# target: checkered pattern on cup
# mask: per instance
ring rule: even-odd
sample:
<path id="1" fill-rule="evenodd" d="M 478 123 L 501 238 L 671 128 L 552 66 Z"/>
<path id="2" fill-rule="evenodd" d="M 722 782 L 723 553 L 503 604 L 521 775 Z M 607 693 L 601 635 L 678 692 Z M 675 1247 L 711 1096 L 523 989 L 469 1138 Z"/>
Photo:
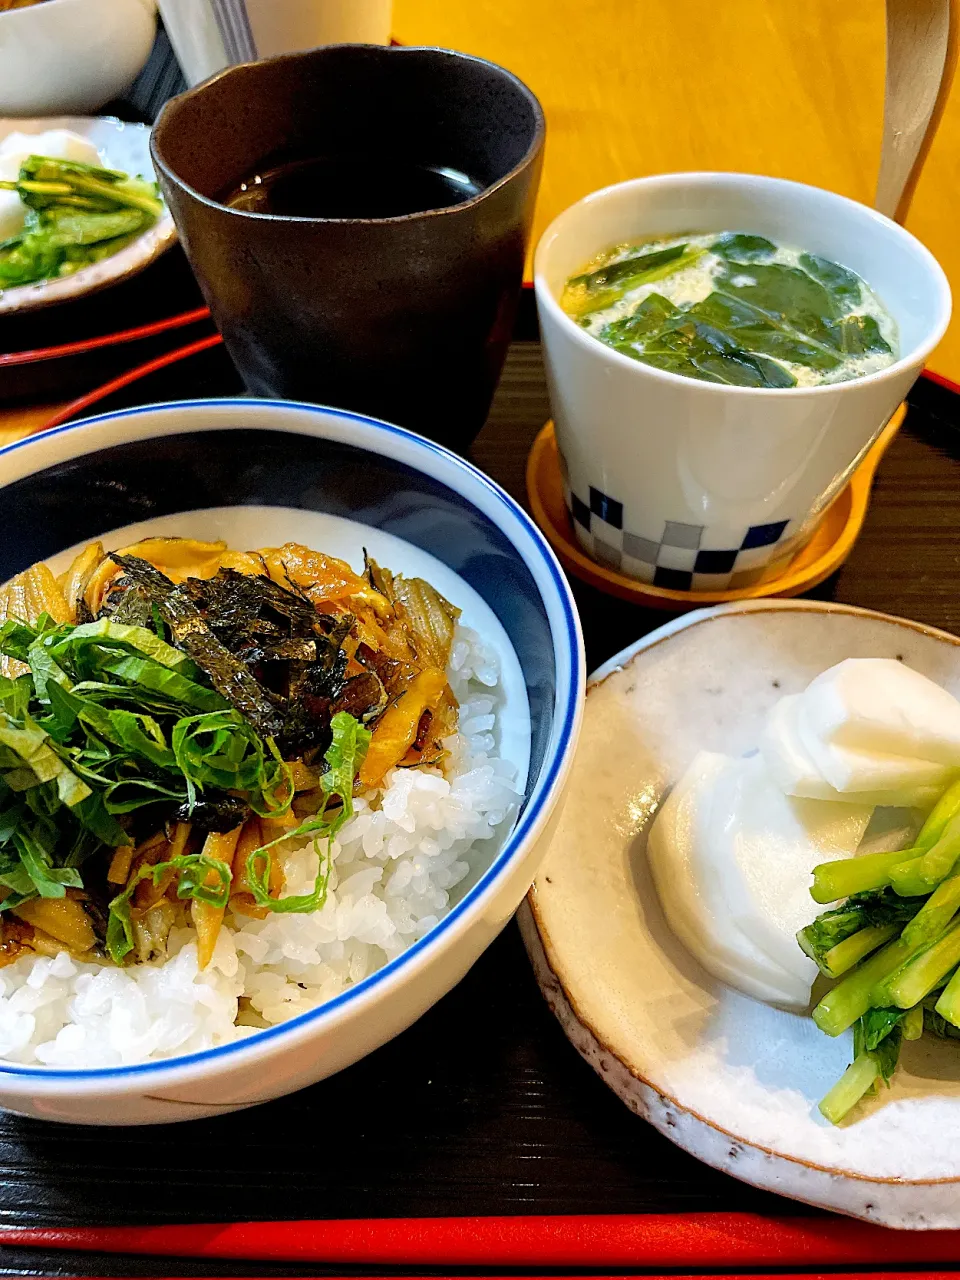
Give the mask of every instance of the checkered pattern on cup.
<path id="1" fill-rule="evenodd" d="M 664 588 L 686 591 L 735 590 L 751 585 L 770 575 L 773 565 L 783 564 L 796 549 L 792 538 L 785 536 L 792 521 L 784 520 L 732 530 L 699 524 L 665 521 L 655 537 L 636 533 L 624 528 L 623 503 L 590 486 L 588 502 L 583 500 L 565 484 L 568 506 L 579 539 L 596 561 L 628 576 Z M 771 548 L 782 544 L 782 554 L 771 556 Z"/>

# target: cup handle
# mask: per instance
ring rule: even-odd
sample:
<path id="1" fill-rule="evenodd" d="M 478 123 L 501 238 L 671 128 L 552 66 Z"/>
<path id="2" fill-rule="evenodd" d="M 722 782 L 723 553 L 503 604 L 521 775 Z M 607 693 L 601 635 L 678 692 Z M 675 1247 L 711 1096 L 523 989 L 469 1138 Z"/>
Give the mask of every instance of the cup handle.
<path id="1" fill-rule="evenodd" d="M 903 224 L 921 172 L 941 118 L 956 67 L 960 37 L 960 0 L 886 0 L 886 71 L 883 140 L 874 206 L 882 213 Z"/>

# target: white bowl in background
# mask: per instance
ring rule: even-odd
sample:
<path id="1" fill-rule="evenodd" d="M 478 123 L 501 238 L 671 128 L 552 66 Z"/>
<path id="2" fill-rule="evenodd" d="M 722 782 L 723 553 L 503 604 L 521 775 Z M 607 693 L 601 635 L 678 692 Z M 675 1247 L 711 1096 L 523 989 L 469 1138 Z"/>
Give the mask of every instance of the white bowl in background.
<path id="1" fill-rule="evenodd" d="M 0 115 L 26 116 L 93 112 L 128 88 L 148 59 L 156 31 L 156 0 L 44 0 L 36 5 L 0 12 Z"/>
<path id="2" fill-rule="evenodd" d="M 720 590 L 748 585 L 796 553 L 901 401 L 944 332 L 950 316 L 950 287 L 937 261 L 909 232 L 866 206 L 822 189 L 780 179 L 730 173 L 684 173 L 637 179 L 594 192 L 559 215 L 542 236 L 535 255 L 535 286 L 558 446 L 565 466 L 565 494 L 578 538 L 589 555 L 633 577 L 683 589 Z M 854 380 L 808 388 L 767 389 L 722 385 L 668 373 L 625 356 L 592 337 L 562 310 L 559 301 L 566 281 L 600 252 L 620 243 L 726 230 L 751 232 L 826 257 L 856 272 L 875 290 L 899 325 L 901 356 L 886 369 Z"/>

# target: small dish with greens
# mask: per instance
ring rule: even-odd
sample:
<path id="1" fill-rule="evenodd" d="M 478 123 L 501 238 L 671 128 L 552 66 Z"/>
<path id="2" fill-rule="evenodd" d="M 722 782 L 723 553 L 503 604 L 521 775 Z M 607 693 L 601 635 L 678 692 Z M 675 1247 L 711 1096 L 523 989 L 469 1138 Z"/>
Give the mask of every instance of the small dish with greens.
<path id="1" fill-rule="evenodd" d="M 573 1044 L 628 1106 L 670 1140 L 721 1171 L 766 1190 L 891 1227 L 960 1227 L 960 1163 L 954 1138 L 960 1112 L 960 1075 L 952 1019 L 960 1013 L 950 986 L 956 968 L 956 822 L 960 757 L 960 643 L 941 631 L 843 604 L 782 600 L 744 602 L 686 614 L 616 656 L 591 678 L 581 741 L 564 812 L 529 899 L 536 936 L 528 940 L 542 988 Z M 930 876 L 919 893 L 907 876 L 894 868 Z"/>
<path id="2" fill-rule="evenodd" d="M 174 240 L 173 223 L 159 195 L 148 151 L 149 129 L 106 119 L 68 119 L 49 121 L 0 121 L 0 313 L 58 301 L 100 288 L 141 269 Z"/>

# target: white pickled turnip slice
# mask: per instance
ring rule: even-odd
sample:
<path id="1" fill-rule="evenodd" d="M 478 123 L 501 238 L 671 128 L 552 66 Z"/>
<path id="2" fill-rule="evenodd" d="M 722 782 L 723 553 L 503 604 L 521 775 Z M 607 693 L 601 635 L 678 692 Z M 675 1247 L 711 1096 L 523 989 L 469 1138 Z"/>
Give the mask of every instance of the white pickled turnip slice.
<path id="1" fill-rule="evenodd" d="M 816 917 L 819 909 L 810 896 L 813 868 L 821 863 L 854 855 L 873 815 L 871 806 L 785 796 L 771 776 L 762 757 L 734 760 L 717 775 L 712 788 L 713 810 L 708 839 L 699 850 L 704 862 L 702 877 L 712 876 L 731 916 L 744 934 L 782 967 L 806 984 L 807 995 L 817 971 L 815 964 L 801 952 L 795 934 Z"/>
<path id="2" fill-rule="evenodd" d="M 767 714 L 759 743 L 760 753 L 777 784 L 785 794 L 817 798 L 835 790 L 826 783 L 800 738 L 797 721 L 801 695 L 788 695 L 780 698 Z"/>
<path id="3" fill-rule="evenodd" d="M 23 229 L 26 219 L 27 209 L 16 191 L 0 190 L 0 242 L 6 241 L 18 235 Z M 4 175 L 0 174 L 0 180 Z"/>
<path id="4" fill-rule="evenodd" d="M 752 943 L 733 922 L 725 905 L 709 887 L 701 883 L 697 869 L 704 863 L 701 848 L 709 829 L 714 784 L 730 762 L 729 756 L 700 752 L 675 786 L 655 820 L 648 837 L 647 851 L 656 889 L 668 924 L 681 942 L 712 976 L 763 1002 L 793 1008 L 807 1008 L 810 983 L 797 979 Z"/>
<path id="5" fill-rule="evenodd" d="M 864 805 L 877 805 L 928 810 L 936 801 L 943 789 L 942 785 L 921 785 L 843 793 L 830 784 L 820 771 L 801 734 L 799 713 L 804 695 L 789 695 L 780 699 L 767 715 L 760 742 L 760 752 L 777 784 L 785 794 L 805 798 L 827 800 Z"/>
<path id="6" fill-rule="evenodd" d="M 918 672 L 893 659 L 855 658 L 843 661 L 815 678 L 803 695 L 806 724 L 822 743 L 860 750 L 868 750 L 922 759 L 960 768 L 960 702 L 940 686 Z"/>
<path id="7" fill-rule="evenodd" d="M 77 162 L 99 167 L 103 163 L 96 147 L 86 138 L 70 130 L 57 129 L 35 134 L 29 134 L 18 131 L 8 134 L 0 144 L 0 163 L 3 167 L 3 178 L 17 179 L 22 161 L 33 155 Z"/>
<path id="8" fill-rule="evenodd" d="M 798 707 L 795 712 L 795 724 L 802 744 L 824 780 L 838 791 L 846 793 L 903 791 L 919 787 L 932 787 L 942 791 L 956 773 L 950 766 L 927 759 L 893 754 L 865 747 L 853 748 L 822 740 L 810 723 L 807 714 L 807 693 L 800 695 Z"/>

